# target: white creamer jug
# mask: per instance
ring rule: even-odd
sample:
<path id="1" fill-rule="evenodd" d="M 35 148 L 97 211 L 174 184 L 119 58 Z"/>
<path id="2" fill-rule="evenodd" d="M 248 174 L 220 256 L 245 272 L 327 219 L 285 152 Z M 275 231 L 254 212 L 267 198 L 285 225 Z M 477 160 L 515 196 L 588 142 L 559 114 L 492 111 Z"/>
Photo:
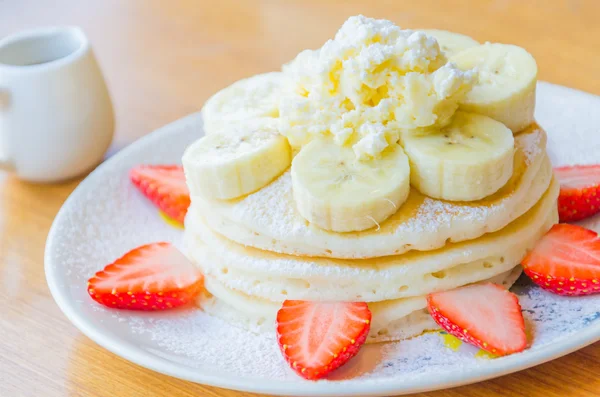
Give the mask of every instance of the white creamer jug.
<path id="1" fill-rule="evenodd" d="M 57 27 L 39 29 L 15 34 L 0 40 L 0 165 L 15 172 L 20 179 L 36 182 L 52 182 L 71 178 L 90 170 L 101 161 L 112 140 L 114 129 L 114 114 L 109 94 L 89 42 L 84 33 L 78 27 Z"/>

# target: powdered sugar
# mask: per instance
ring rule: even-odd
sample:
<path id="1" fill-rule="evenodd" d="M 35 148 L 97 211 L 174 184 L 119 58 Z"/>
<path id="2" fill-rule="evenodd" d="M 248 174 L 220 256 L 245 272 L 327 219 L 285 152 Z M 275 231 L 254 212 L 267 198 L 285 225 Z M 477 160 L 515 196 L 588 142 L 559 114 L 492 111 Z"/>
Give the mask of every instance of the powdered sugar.
<path id="1" fill-rule="evenodd" d="M 445 348 L 436 333 L 397 343 L 366 346 L 355 360 L 332 375 L 331 380 L 352 379 L 339 382 L 326 381 L 315 383 L 303 381 L 291 372 L 279 354 L 274 335 L 255 336 L 191 308 L 164 313 L 137 313 L 104 309 L 93 303 L 86 293 L 86 281 L 95 271 L 133 247 L 150 241 L 165 240 L 180 244 L 182 232 L 164 224 L 153 207 L 128 183 L 127 172 L 131 166 L 141 163 L 177 163 L 186 146 L 201 134 L 201 121 L 195 115 L 168 126 L 116 155 L 84 181 L 61 210 L 49 236 L 46 254 L 46 269 L 49 285 L 58 304 L 81 329 L 104 346 L 137 362 L 186 379 L 251 390 L 292 395 L 388 395 L 426 387 L 439 387 L 461 379 L 489 376 L 492 371 L 506 371 L 556 356 L 600 337 L 600 296 L 577 298 L 557 297 L 530 285 L 517 288 L 527 321 L 532 325 L 534 338 L 531 348 L 515 356 L 493 360 L 475 359 L 474 350 L 467 347 L 456 352 Z M 571 90 L 542 83 L 539 87 L 537 121 L 549 132 L 549 151 L 556 164 L 598 162 L 600 117 L 596 112 L 600 105 L 600 100 Z M 597 228 L 598 218 L 586 222 Z"/>
<path id="2" fill-rule="evenodd" d="M 139 318 L 132 318 L 129 323 L 133 332 L 149 339 L 157 344 L 156 352 L 166 352 L 172 358 L 182 357 L 189 359 L 188 364 L 196 368 L 210 365 L 224 371 L 235 369 L 236 373 L 241 376 L 248 376 L 285 378 L 287 373 L 285 363 L 281 357 L 274 333 L 269 335 L 260 335 L 250 334 L 197 310 L 188 310 L 164 319 L 159 316 L 144 321 Z M 207 361 L 208 356 L 211 360 Z"/>
<path id="3" fill-rule="evenodd" d="M 128 316 L 128 323 L 132 331 L 140 336 L 143 344 L 147 340 L 151 341 L 156 353 L 166 355 L 171 360 L 200 369 L 227 372 L 234 376 L 251 377 L 292 381 L 299 381 L 282 359 L 274 334 L 254 334 L 232 326 L 200 311 L 186 311 L 165 317 L 156 314 L 152 317 Z M 477 349 L 464 344 L 458 352 L 445 347 L 438 333 L 429 333 L 417 338 L 394 343 L 365 346 L 360 355 L 347 366 L 335 372 L 330 379 L 379 380 L 398 379 L 398 381 L 459 371 L 472 371 L 477 367 L 492 365 L 495 360 L 476 359 Z M 512 288 L 518 293 L 528 327 L 534 336 L 533 345 L 522 356 L 533 350 L 541 349 L 550 344 L 556 344 L 583 328 L 595 323 L 600 317 L 600 297 L 567 298 L 550 294 L 525 281 Z"/>
<path id="4" fill-rule="evenodd" d="M 597 164 L 600 160 L 600 97 L 585 93 L 565 87 L 539 82 L 538 87 L 535 117 L 542 127 L 549 132 L 548 147 L 548 152 L 554 166 L 585 164 Z"/>

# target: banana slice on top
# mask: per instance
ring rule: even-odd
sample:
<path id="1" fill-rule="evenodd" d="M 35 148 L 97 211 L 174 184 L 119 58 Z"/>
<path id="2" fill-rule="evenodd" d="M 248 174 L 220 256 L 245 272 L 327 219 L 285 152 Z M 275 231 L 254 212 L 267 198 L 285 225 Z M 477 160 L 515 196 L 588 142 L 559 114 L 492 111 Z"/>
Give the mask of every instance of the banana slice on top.
<path id="1" fill-rule="evenodd" d="M 411 174 L 411 184 L 424 195 L 435 198 L 456 201 L 471 201 L 481 199 L 494 193 L 509 180 L 513 172 L 514 140 L 512 132 L 503 124 L 486 116 L 458 111 L 449 125 L 441 129 L 433 130 L 427 129 L 404 131 L 402 135 L 403 146 L 410 160 Z"/>
<path id="2" fill-rule="evenodd" d="M 314 140 L 304 147 L 292 162 L 291 173 L 294 197 L 299 213 L 308 221 L 324 229 L 337 232 L 359 231 L 374 227 L 396 212 L 408 196 L 410 188 L 410 173 L 408 159 L 400 145 L 394 144 L 385 149 L 378 157 L 365 161 L 358 160 L 352 148 L 340 146 L 330 141 L 322 140 Z"/>
<path id="3" fill-rule="evenodd" d="M 449 61 L 454 63 L 462 70 L 478 69 L 478 82 L 467 95 L 465 99 L 461 104 L 461 109 L 485 115 L 503 123 L 515 133 L 521 131 L 532 123 L 534 119 L 535 95 L 537 76 L 537 65 L 534 58 L 527 51 L 520 47 L 512 45 L 487 43 L 480 46 L 469 48 L 451 57 Z"/>
<path id="4" fill-rule="evenodd" d="M 217 132 L 225 126 L 259 118 L 272 119 L 279 117 L 279 98 L 284 74 L 280 72 L 272 72 L 254 76 L 240 80 L 221 90 L 208 99 L 201 111 L 204 123 L 204 128 L 207 135 Z"/>
<path id="5" fill-rule="evenodd" d="M 443 30 L 431 29 L 426 29 L 421 31 L 435 38 L 443 52 L 449 57 L 461 51 L 471 47 L 479 46 L 481 44 L 468 36 L 458 33 L 451 32 Z"/>
<path id="6" fill-rule="evenodd" d="M 233 199 L 256 191 L 266 185 L 288 168 L 291 162 L 292 155 L 290 146 L 286 138 L 279 134 L 276 129 L 267 124 L 259 128 L 251 126 L 257 122 L 245 127 L 238 127 L 227 130 L 222 130 L 215 134 L 205 136 L 194 143 L 185 151 L 182 160 L 187 183 L 192 196 L 199 195 L 219 199 Z"/>

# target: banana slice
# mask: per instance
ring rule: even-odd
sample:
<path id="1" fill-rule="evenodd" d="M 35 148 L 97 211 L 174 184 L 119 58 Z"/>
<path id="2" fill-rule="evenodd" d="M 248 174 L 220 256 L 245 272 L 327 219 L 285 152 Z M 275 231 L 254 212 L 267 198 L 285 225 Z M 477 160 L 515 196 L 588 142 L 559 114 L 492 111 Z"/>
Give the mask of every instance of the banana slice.
<path id="1" fill-rule="evenodd" d="M 462 70 L 477 68 L 479 81 L 467 95 L 461 106 L 462 110 L 481 114 L 491 117 L 503 123 L 515 133 L 521 131 L 532 123 L 534 119 L 535 95 L 537 76 L 537 66 L 533 57 L 525 49 L 512 45 L 487 43 L 480 46 L 469 48 L 451 57 L 449 61 L 454 63 Z"/>
<path id="2" fill-rule="evenodd" d="M 286 138 L 281 135 L 272 127 L 266 125 L 259 129 L 251 128 L 230 128 L 219 133 L 205 136 L 194 143 L 185 151 L 182 160 L 187 182 L 191 196 L 199 195 L 219 199 L 233 199 L 253 192 L 266 185 L 288 168 L 291 162 L 291 149 Z"/>
<path id="3" fill-rule="evenodd" d="M 365 161 L 358 160 L 352 148 L 339 146 L 330 141 L 314 140 L 304 147 L 292 162 L 291 173 L 294 197 L 299 213 L 308 221 L 324 229 L 339 232 L 361 231 L 376 226 L 396 212 L 408 196 L 410 188 L 410 173 L 408 159 L 400 145 L 394 144 L 385 149 L 378 157 Z"/>
<path id="4" fill-rule="evenodd" d="M 410 160 L 411 176 L 411 184 L 424 195 L 435 198 L 456 201 L 471 201 L 481 199 L 494 193 L 509 180 L 513 172 L 514 140 L 512 132 L 501 123 L 485 116 L 458 111 L 449 125 L 439 130 L 420 130 L 404 131 L 402 135 L 403 146 Z"/>
<path id="5" fill-rule="evenodd" d="M 205 133 L 210 134 L 218 132 L 224 127 L 251 119 L 262 118 L 271 119 L 279 117 L 279 96 L 284 74 L 280 72 L 271 72 L 250 77 L 236 82 L 213 95 L 205 104 L 201 112 L 203 118 Z"/>
<path id="6" fill-rule="evenodd" d="M 468 36 L 461 34 L 443 30 L 431 29 L 426 29 L 421 31 L 436 39 L 440 47 L 447 57 L 450 57 L 459 52 L 468 48 L 478 46 L 481 44 Z"/>

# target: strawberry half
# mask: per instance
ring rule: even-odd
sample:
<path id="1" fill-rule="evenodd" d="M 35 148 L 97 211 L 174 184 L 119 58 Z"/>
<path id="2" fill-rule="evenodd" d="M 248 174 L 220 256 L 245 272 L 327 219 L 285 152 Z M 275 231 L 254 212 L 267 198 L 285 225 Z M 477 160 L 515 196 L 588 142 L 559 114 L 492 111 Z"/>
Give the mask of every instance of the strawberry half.
<path id="1" fill-rule="evenodd" d="M 190 204 L 190 194 L 187 186 L 183 169 L 181 166 L 171 165 L 143 165 L 133 168 L 130 172 L 130 179 L 141 191 L 147 197 L 166 214 L 171 218 L 182 224 Z"/>
<path id="2" fill-rule="evenodd" d="M 427 297 L 429 311 L 434 320 L 447 332 L 464 341 L 496 355 L 500 356 L 522 351 L 526 348 L 527 342 L 523 317 L 517 296 L 498 285 L 489 283 L 471 285 L 448 291 L 431 294 Z"/>
<path id="3" fill-rule="evenodd" d="M 558 200 L 559 218 L 561 222 L 571 222 L 581 220 L 597 213 L 600 211 L 600 165 L 590 165 L 586 166 L 561 167 L 555 169 L 555 173 L 560 183 L 560 194 Z"/>
<path id="4" fill-rule="evenodd" d="M 300 376 L 310 380 L 315 380 L 323 377 L 355 356 L 366 339 L 370 329 L 371 313 L 366 303 L 352 302 L 315 302 L 292 300 L 286 300 L 277 314 L 277 332 L 279 345 L 285 359 Z"/>
<path id="5" fill-rule="evenodd" d="M 201 273 L 182 253 L 169 243 L 160 242 L 141 246 L 129 252 L 94 275 L 88 282 L 88 292 L 93 299 L 99 303 L 112 308 L 138 310 L 161 310 L 168 309 L 183 305 L 194 299 L 203 288 L 203 277 Z"/>
<path id="6" fill-rule="evenodd" d="M 539 241 L 530 253 L 522 261 L 525 273 L 537 284 L 543 288 L 559 295 L 577 296 L 600 293 L 600 240 L 597 233 L 579 226 L 567 224 L 558 224 L 553 226 L 547 234 Z"/>

